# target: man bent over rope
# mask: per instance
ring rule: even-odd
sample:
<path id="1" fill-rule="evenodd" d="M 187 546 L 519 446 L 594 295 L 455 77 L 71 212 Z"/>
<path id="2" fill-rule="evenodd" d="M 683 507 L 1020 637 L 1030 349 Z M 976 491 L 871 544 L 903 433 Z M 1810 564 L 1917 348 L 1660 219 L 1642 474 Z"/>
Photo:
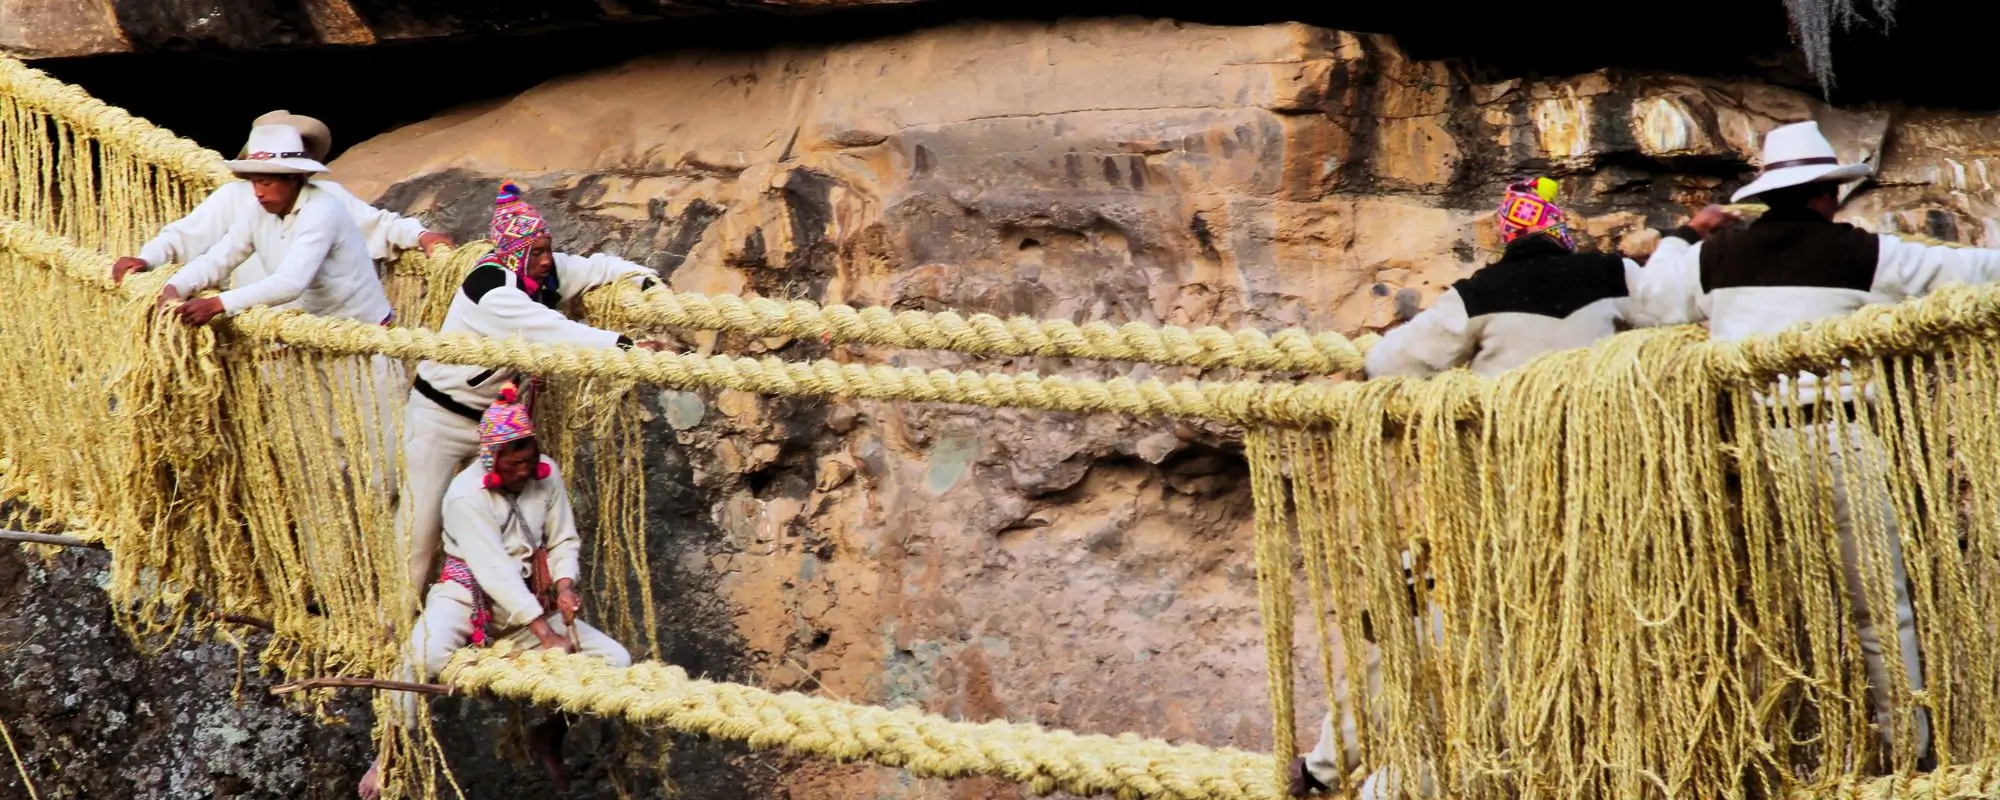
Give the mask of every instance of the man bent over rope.
<path id="1" fill-rule="evenodd" d="M 423 613 L 410 634 L 403 680 L 433 679 L 457 649 L 498 640 L 596 656 L 615 666 L 628 666 L 631 658 L 624 647 L 594 627 L 574 619 L 581 605 L 575 586 L 579 567 L 580 543 L 566 486 L 553 461 L 540 453 L 529 412 L 509 385 L 482 416 L 478 433 L 480 459 L 453 478 L 443 501 L 444 566 L 429 590 Z M 559 713 L 533 731 L 533 742 L 560 791 L 562 785 L 561 748 L 568 721 Z M 362 798 L 379 797 L 382 761 L 380 755 L 358 786 Z M 412 693 L 397 694 L 397 724 L 407 726 L 416 718 L 418 701 Z"/>
<path id="2" fill-rule="evenodd" d="M 159 303 L 189 325 L 203 325 L 257 306 L 292 306 L 306 313 L 388 326 L 393 312 L 368 247 L 343 198 L 345 192 L 328 189 L 311 179 L 328 169 L 311 155 L 298 128 L 277 123 L 253 128 L 245 148 L 245 158 L 225 162 L 225 166 L 246 182 L 255 202 L 221 207 L 228 216 L 227 230 L 210 248 L 174 274 L 161 291 Z M 317 394 L 321 385 L 353 397 L 363 432 L 342 431 L 335 414 L 329 425 L 336 447 L 352 439 L 366 462 L 356 477 L 367 482 L 386 507 L 391 489 L 397 399 L 407 385 L 402 361 L 378 354 L 369 356 L 328 356 L 311 360 L 318 374 L 286 377 L 267 366 L 265 380 L 274 383 L 308 382 Z M 254 257 L 269 273 L 211 297 L 190 299 L 195 293 L 222 285 Z M 329 410 L 335 405 L 324 396 L 297 398 L 303 406 Z M 301 518 L 301 539 L 309 554 L 315 540 L 307 515 Z"/>
<path id="3" fill-rule="evenodd" d="M 470 333 L 497 339 L 519 337 L 529 342 L 631 348 L 635 343 L 625 336 L 572 321 L 557 309 L 561 303 L 590 289 L 622 280 L 638 280 L 648 287 L 658 278 L 656 271 L 606 253 L 583 257 L 554 252 L 547 223 L 512 184 L 505 184 L 498 196 L 492 222 L 493 252 L 465 277 L 440 328 L 441 333 Z M 405 475 L 397 521 L 398 539 L 407 556 L 412 594 L 433 574 L 440 529 L 440 502 L 447 482 L 474 453 L 479 415 L 493 402 L 501 385 L 514 377 L 505 371 L 477 366 L 422 361 L 406 406 L 403 447 Z M 641 342 L 641 349 L 658 350 L 656 343 Z"/>
<path id="4" fill-rule="evenodd" d="M 1985 283 L 2000 280 L 2000 250 L 1929 246 L 1835 222 L 1841 183 L 1870 174 L 1867 164 L 1842 165 L 1814 121 L 1778 127 L 1765 135 L 1761 175 L 1736 193 L 1735 200 L 1762 198 L 1769 210 L 1746 228 L 1718 233 L 1699 243 L 1678 236 L 1663 239 L 1644 272 L 1636 299 L 1653 324 L 1707 323 L 1712 339 L 1729 342 L 1777 332 L 1796 324 L 1849 314 L 1867 305 L 1919 297 L 1950 283 Z M 1883 749 L 1893 754 L 1896 692 L 1878 625 L 1893 621 L 1908 691 L 1923 692 L 1925 680 L 1896 513 L 1886 482 L 1884 444 L 1856 420 L 1856 404 L 1874 404 L 1880 387 L 1872 384 L 1857 394 L 1851 373 L 1838 369 L 1825 381 L 1810 373 L 1779 377 L 1771 387 L 1779 396 L 1758 392 L 1752 397 L 1772 428 L 1763 468 L 1776 481 L 1805 469 L 1804 490 L 1831 507 L 1849 613 L 1856 626 L 1868 678 L 1868 696 Z M 1886 563 L 1894 618 L 1885 619 L 1869 600 L 1867 565 Z M 1919 767 L 1930 761 L 1931 732 L 1928 709 L 1914 708 L 1914 751 Z M 1809 424 L 1812 408 L 1821 401 L 1838 404 L 1847 421 Z M 1824 453 L 1831 480 L 1823 483 L 1813 466 L 1814 453 Z M 1800 408 L 1800 420 L 1788 420 L 1781 399 L 1789 399 Z"/>
<path id="5" fill-rule="evenodd" d="M 167 263 L 185 263 L 202 254 L 224 238 L 236 218 L 256 212 L 258 205 L 251 183 L 240 177 L 219 187 L 186 216 L 167 225 L 140 249 L 139 256 L 118 258 L 112 268 L 111 278 L 118 283 L 129 273 L 146 272 Z M 362 201 L 335 182 L 317 177 L 309 181 L 312 186 L 336 197 L 359 228 L 373 260 L 392 260 L 403 250 L 453 245 L 450 236 L 427 229 L 419 219 L 376 208 Z M 270 125 L 290 126 L 300 132 L 307 158 L 324 163 L 331 149 L 331 133 L 325 124 L 314 118 L 277 110 L 261 116 L 252 122 L 252 128 Z M 270 265 L 254 254 L 230 273 L 228 286 L 233 289 L 268 276 Z M 247 159 L 251 151 L 246 145 L 236 158 Z M 295 302 L 273 306 L 282 309 L 296 306 Z"/>

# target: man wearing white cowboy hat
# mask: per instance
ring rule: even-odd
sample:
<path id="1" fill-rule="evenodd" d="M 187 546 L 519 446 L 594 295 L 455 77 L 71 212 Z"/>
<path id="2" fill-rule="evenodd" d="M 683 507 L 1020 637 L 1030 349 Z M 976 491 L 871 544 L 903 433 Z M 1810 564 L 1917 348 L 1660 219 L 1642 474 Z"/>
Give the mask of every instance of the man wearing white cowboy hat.
<path id="1" fill-rule="evenodd" d="M 314 315 L 384 325 L 391 323 L 392 308 L 360 231 L 338 197 L 308 180 L 327 169 L 308 155 L 298 129 L 280 124 L 256 127 L 249 137 L 245 158 L 225 162 L 251 189 L 256 207 L 236 215 L 227 232 L 211 248 L 183 266 L 162 288 L 159 303 L 190 325 L 204 325 L 223 315 L 234 315 L 253 307 L 296 303 L 298 310 Z M 283 362 L 273 362 L 269 381 L 306 382 L 309 394 L 331 391 L 354 398 L 356 412 L 371 430 L 358 439 L 371 465 L 357 477 L 366 480 L 386 505 L 395 485 L 392 476 L 398 400 L 409 386 L 401 361 L 377 354 L 366 356 L 326 356 L 313 359 L 318 375 L 292 376 L 282 375 Z M 193 298 L 195 293 L 221 285 L 233 269 L 255 255 L 271 269 L 268 275 L 211 297 Z M 336 419 L 331 429 L 336 443 L 347 441 L 330 396 L 302 401 L 325 410 Z M 302 527 L 301 537 L 309 548 L 314 538 Z"/>
<path id="2" fill-rule="evenodd" d="M 1845 315 L 1867 305 L 1919 297 L 1947 284 L 2000 281 L 2000 250 L 1929 246 L 1835 222 L 1841 184 L 1871 174 L 1866 164 L 1842 164 L 1814 121 L 1781 126 L 1765 134 L 1760 175 L 1734 194 L 1737 202 L 1758 197 L 1769 209 L 1747 228 L 1718 231 L 1699 243 L 1683 233 L 1665 237 L 1641 274 L 1641 286 L 1635 290 L 1636 325 L 1706 322 L 1713 339 L 1729 342 L 1777 332 L 1801 323 Z M 1869 677 L 1868 697 L 1883 746 L 1892 750 L 1898 727 L 1897 696 L 1910 703 L 1910 692 L 1896 692 L 1868 595 L 1869 573 L 1885 569 L 1895 605 L 1896 638 L 1890 655 L 1899 655 L 1910 691 L 1922 692 L 1924 676 L 1895 512 L 1882 479 L 1882 442 L 1858 425 L 1792 425 L 1773 408 L 1766 468 L 1773 481 L 1814 452 L 1825 452 L 1832 480 L 1826 486 L 1807 477 L 1802 489 L 1831 506 L 1842 563 L 1842 581 Z M 1853 374 L 1843 370 L 1824 381 L 1812 374 L 1782 377 L 1754 398 L 1760 408 L 1771 407 L 1780 395 L 1806 409 L 1819 401 L 1841 404 L 1837 410 L 1854 419 L 1854 404 L 1876 400 L 1874 385 L 1855 391 Z M 1913 718 L 1905 717 L 1918 762 L 1929 760 L 1930 729 L 1927 709 L 1917 708 Z"/>
<path id="3" fill-rule="evenodd" d="M 251 306 L 299 302 L 300 309 L 316 315 L 387 324 L 391 308 L 358 227 L 335 196 L 309 183 L 309 177 L 326 172 L 326 166 L 309 157 L 297 128 L 269 124 L 252 130 L 245 158 L 225 162 L 225 166 L 249 184 L 258 208 L 233 215 L 228 232 L 206 251 L 189 262 L 166 283 L 161 299 L 174 301 L 222 284 L 233 270 L 253 255 L 262 256 L 271 272 L 268 276 L 213 297 L 182 302 L 177 312 L 187 324 L 204 325 L 220 314 L 234 315 Z"/>
<path id="4" fill-rule="evenodd" d="M 168 263 L 185 262 L 205 252 L 225 235 L 235 217 L 256 211 L 255 199 L 248 182 L 238 180 L 219 187 L 185 217 L 165 226 L 158 235 L 146 243 L 136 257 L 121 257 L 113 264 L 112 275 L 115 282 L 132 272 L 144 272 Z M 332 180 L 312 179 L 312 185 L 338 198 L 361 230 L 373 260 L 394 259 L 401 251 L 415 248 L 426 249 L 454 244 L 448 235 L 427 230 L 420 220 L 369 206 Z M 309 158 L 323 163 L 331 148 L 330 131 L 319 120 L 281 110 L 267 113 L 253 122 L 252 128 L 270 125 L 287 125 L 299 130 Z M 261 258 L 254 255 L 230 274 L 229 289 L 252 282 L 269 274 Z M 237 158 L 246 158 L 250 152 L 246 147 Z"/>

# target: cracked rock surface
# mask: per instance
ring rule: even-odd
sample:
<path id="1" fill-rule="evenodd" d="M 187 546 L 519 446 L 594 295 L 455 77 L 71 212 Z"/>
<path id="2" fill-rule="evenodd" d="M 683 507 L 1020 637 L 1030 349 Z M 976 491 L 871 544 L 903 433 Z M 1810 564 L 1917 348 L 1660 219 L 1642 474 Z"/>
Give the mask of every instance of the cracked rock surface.
<path id="1" fill-rule="evenodd" d="M 1749 176 L 1759 132 L 1816 116 L 1848 159 L 1876 153 L 1882 184 L 1851 201 L 1847 216 L 1866 226 L 2000 245 L 1983 143 L 2000 134 L 2000 117 L 1897 108 L 1839 109 L 1764 83 L 1627 71 L 1473 80 L 1459 62 L 1410 59 L 1392 39 L 1290 24 L 1234 28 L 1123 19 L 1050 23 L 967 23 L 858 42 L 655 56 L 471 105 L 360 144 L 331 166 L 344 186 L 465 239 L 482 237 L 499 182 L 521 182 L 568 253 L 613 252 L 658 268 L 678 290 L 1119 322 L 1371 332 L 1409 315 L 1495 254 L 1491 211 L 1509 178 L 1552 172 L 1588 246 L 1645 257 L 1661 228 L 1726 195 Z M 1271 741 L 1251 545 L 1251 505 L 1239 430 L 1173 421 L 645 389 L 648 505 L 663 657 L 696 673 L 872 703 L 913 704 L 960 719 L 1016 719 L 1104 734 L 1135 731 L 1185 742 L 1265 750 Z M 253 678 L 240 708 L 228 700 L 235 653 L 218 645 L 180 646 L 144 659 L 108 629 L 87 556 L 64 555 L 53 569 L 10 553 L 0 557 L 0 665 L 11 681 L 0 715 L 42 754 L 31 764 L 46 796 L 130 796 L 105 789 L 138 774 L 156 797 L 215 797 L 240 779 L 242 796 L 341 796 L 366 744 L 358 729 L 316 726 L 264 706 Z M 1018 798 L 1024 790 L 990 781 L 929 782 L 884 769 L 788 761 L 682 740 L 672 771 L 684 797 Z M 1103 377 L 1130 366 L 879 351 L 810 342 L 680 333 L 683 350 Z M 453 761 L 492 798 L 539 786 L 535 772 L 491 753 L 503 709 L 461 705 Z M 1301 675 L 1299 736 L 1308 747 L 1317 732 L 1320 681 Z"/>

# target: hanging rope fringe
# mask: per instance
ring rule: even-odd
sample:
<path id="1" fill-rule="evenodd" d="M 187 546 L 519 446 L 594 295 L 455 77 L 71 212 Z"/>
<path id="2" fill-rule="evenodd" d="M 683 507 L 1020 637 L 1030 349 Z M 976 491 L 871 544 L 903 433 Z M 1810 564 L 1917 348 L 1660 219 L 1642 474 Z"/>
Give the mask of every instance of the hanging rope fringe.
<path id="1" fill-rule="evenodd" d="M 459 653 L 444 680 L 462 689 L 936 777 L 995 776 L 1044 792 L 1171 798 L 1277 797 L 1303 716 L 1330 709 L 1354 720 L 1351 766 L 1385 770 L 1459 798 L 1850 797 L 1885 800 L 2000 789 L 2000 629 L 1989 623 L 2000 567 L 2000 289 L 1967 286 L 1742 343 L 1712 343 L 1695 327 L 1632 332 L 1485 380 L 1459 371 L 1421 382 L 1113 381 L 543 346 L 436 334 L 453 288 L 484 250 L 406 257 L 391 276 L 401 328 L 252 309 L 217 329 L 188 329 L 152 311 L 165 270 L 110 285 L 108 252 L 125 252 L 224 180 L 215 156 L 18 64 L 0 65 L 0 353 L 0 498 L 40 513 L 15 527 L 85 531 L 114 555 L 108 591 L 122 626 L 153 647 L 251 613 L 271 627 L 264 664 L 339 684 L 391 675 L 408 625 L 402 557 L 393 542 L 400 411 L 412 358 L 517 368 L 554 378 L 549 446 L 596 517 L 595 601 L 620 638 L 657 657 L 645 532 L 637 385 L 1200 418 L 1245 424 L 1257 519 L 1255 547 L 1273 714 L 1271 754 L 982 724 L 698 680 L 661 663 L 615 669 L 586 658 L 500 650 Z M 619 287 L 587 298 L 593 319 L 994 355 L 1066 357 L 1322 374 L 1355 371 L 1367 342 L 1289 330 L 1273 335 L 812 306 Z M 390 746 L 389 797 L 433 797 L 452 782 L 427 723 L 380 732 Z M 1850 418 L 1772 394 L 1771 380 L 1803 369 L 1865 389 Z M 1315 646 L 1324 697 L 1296 704 L 1293 663 L 1300 633 Z M 1915 764 L 1922 719 L 1946 768 L 1929 777 L 1867 779 Z M 327 687 L 286 694 L 302 708 L 323 710 Z M 1897 629 L 1906 572 L 1910 628 Z M 1313 620 L 1296 624 L 1300 590 Z"/>

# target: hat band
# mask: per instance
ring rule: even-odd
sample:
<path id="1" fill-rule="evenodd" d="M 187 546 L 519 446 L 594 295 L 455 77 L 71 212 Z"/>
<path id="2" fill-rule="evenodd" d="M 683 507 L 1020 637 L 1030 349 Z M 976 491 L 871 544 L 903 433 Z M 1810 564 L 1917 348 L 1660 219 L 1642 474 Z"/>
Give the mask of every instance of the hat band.
<path id="1" fill-rule="evenodd" d="M 1768 173 L 1780 169 L 1805 166 L 1830 165 L 1838 165 L 1838 159 L 1834 157 L 1815 157 L 1811 158 L 1796 159 L 1769 163 L 1763 166 L 1761 172 Z"/>
<path id="2" fill-rule="evenodd" d="M 256 160 L 261 161 L 265 160 L 299 158 L 306 158 L 309 154 L 303 151 L 296 151 L 275 153 L 267 151 L 258 151 L 247 155 L 245 160 Z"/>

